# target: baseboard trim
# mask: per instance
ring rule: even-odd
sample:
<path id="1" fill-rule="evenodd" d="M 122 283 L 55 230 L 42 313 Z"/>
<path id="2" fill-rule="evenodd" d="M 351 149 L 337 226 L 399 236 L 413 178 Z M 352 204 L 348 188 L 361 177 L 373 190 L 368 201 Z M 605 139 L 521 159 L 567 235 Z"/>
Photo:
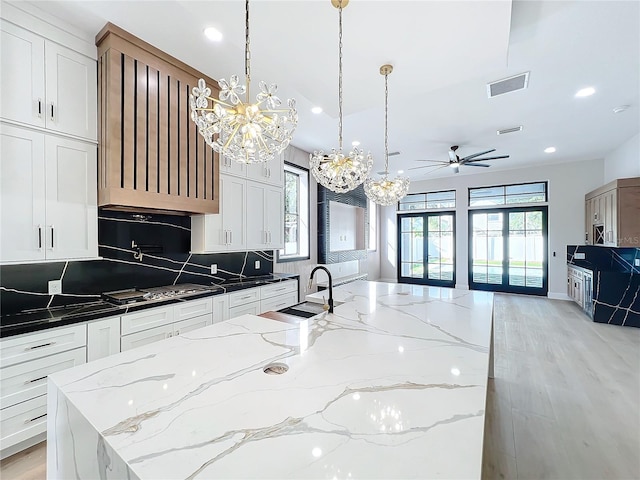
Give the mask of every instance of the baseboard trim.
<path id="1" fill-rule="evenodd" d="M 378 278 L 380 279 L 376 280 L 377 282 L 392 283 L 397 283 L 397 278 Z"/>
<path id="2" fill-rule="evenodd" d="M 467 284 L 456 284 L 455 287 L 456 289 L 469 290 L 469 285 Z"/>

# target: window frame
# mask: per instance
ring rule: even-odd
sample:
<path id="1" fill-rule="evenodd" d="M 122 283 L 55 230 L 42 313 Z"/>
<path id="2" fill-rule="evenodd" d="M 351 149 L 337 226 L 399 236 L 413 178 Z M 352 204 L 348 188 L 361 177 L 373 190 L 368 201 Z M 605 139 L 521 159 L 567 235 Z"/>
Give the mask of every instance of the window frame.
<path id="1" fill-rule="evenodd" d="M 477 187 L 469 187 L 467 190 L 467 205 L 468 209 L 489 209 L 512 208 L 520 206 L 530 206 L 547 205 L 549 201 L 549 196 L 548 181 L 539 181 L 535 182 L 527 182 L 506 184 Z M 542 201 L 515 203 L 508 203 L 507 200 L 510 197 L 516 197 L 523 194 L 507 194 L 507 188 L 510 187 L 522 186 L 524 185 L 544 185 L 544 200 Z M 501 204 L 481 205 L 471 205 L 472 200 L 471 195 L 472 191 L 487 189 L 491 189 L 492 188 L 500 188 L 503 190 L 502 197 L 505 202 Z M 500 195 L 490 195 L 492 196 L 480 197 L 480 199 L 485 198 L 496 198 Z"/>
<path id="2" fill-rule="evenodd" d="M 299 188 L 298 203 L 298 236 L 297 241 L 299 248 L 299 253 L 295 255 L 284 255 L 284 248 L 276 250 L 276 263 L 284 263 L 308 260 L 311 258 L 310 251 L 310 238 L 311 234 L 310 221 L 311 206 L 310 183 L 310 174 L 309 169 L 290 162 L 285 161 L 283 179 L 286 178 L 286 171 L 298 176 L 298 185 L 301 185 L 303 174 L 306 178 L 306 203 L 302 195 L 302 189 Z M 306 253 L 300 253 L 304 244 L 301 238 L 301 227 L 302 208 L 306 208 L 307 229 L 306 242 Z M 283 202 L 283 242 L 286 242 L 285 222 L 286 214 L 286 199 Z M 286 198 L 286 179 L 283 182 L 283 197 Z"/>
<path id="3" fill-rule="evenodd" d="M 446 189 L 448 190 L 443 190 L 423 192 L 412 192 L 403 198 L 409 197 L 413 195 L 425 195 L 424 202 L 425 207 L 418 209 L 401 209 L 402 199 L 397 203 L 396 208 L 397 214 L 401 215 L 402 214 L 416 212 L 416 213 L 425 212 L 437 212 L 442 211 L 455 210 L 457 206 L 457 193 L 456 189 Z M 431 195 L 445 193 L 449 193 L 453 193 L 453 205 L 441 207 L 436 207 L 432 208 L 427 206 L 429 202 L 428 196 Z"/>

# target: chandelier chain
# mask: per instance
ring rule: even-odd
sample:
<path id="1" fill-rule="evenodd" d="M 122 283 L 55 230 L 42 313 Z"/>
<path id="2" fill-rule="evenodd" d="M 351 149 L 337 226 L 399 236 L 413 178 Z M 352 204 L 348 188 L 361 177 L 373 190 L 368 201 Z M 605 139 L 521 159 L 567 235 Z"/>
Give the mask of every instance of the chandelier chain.
<path id="1" fill-rule="evenodd" d="M 251 58 L 250 49 L 249 19 L 249 0 L 246 0 L 245 5 L 245 66 L 246 90 L 246 97 L 247 103 L 249 103 L 250 95 L 250 62 Z"/>
<path id="2" fill-rule="evenodd" d="M 385 176 L 388 175 L 388 162 L 389 158 L 388 149 L 388 73 L 385 73 L 385 127 L 384 125 L 385 137 L 384 139 L 385 143 Z"/>
<path id="3" fill-rule="evenodd" d="M 339 84 L 338 88 L 339 100 L 339 148 L 341 152 L 343 144 L 343 115 L 342 104 L 343 88 L 342 84 L 343 80 L 342 63 L 343 57 L 342 50 L 343 46 L 342 39 L 343 34 L 342 31 L 342 0 L 339 0 Z"/>

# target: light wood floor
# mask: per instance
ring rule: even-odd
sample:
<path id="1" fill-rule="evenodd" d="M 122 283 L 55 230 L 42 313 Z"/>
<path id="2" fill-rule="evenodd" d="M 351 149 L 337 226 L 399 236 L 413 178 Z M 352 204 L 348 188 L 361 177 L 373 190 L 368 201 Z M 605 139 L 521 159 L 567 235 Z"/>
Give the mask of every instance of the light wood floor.
<path id="1" fill-rule="evenodd" d="M 483 469 L 483 480 L 496 479 L 640 479 L 640 329 L 628 328 L 593 323 L 571 302 L 550 300 L 545 298 L 497 294 L 495 304 L 495 379 L 490 381 L 488 394 Z M 0 462 L 0 479 L 40 480 L 45 478 L 45 443 Z"/>

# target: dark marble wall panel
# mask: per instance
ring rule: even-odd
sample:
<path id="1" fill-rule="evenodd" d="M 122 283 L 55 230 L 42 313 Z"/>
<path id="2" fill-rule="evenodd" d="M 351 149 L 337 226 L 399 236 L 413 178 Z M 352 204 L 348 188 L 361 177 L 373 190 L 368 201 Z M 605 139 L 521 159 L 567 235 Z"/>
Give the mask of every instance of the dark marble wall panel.
<path id="1" fill-rule="evenodd" d="M 569 245 L 567 248 L 567 263 L 575 265 L 596 271 L 624 272 L 632 272 L 640 275 L 640 267 L 635 265 L 635 261 L 640 258 L 640 248 L 620 248 L 586 245 Z M 575 259 L 575 253 L 585 253 L 585 259 Z"/>
<path id="2" fill-rule="evenodd" d="M 318 263 L 324 264 L 337 263 L 352 260 L 361 260 L 367 258 L 367 249 L 357 250 L 330 252 L 330 233 L 331 223 L 329 207 L 329 202 L 333 201 L 364 208 L 365 212 L 365 230 L 364 235 L 365 241 L 365 245 L 368 245 L 369 227 L 369 216 L 367 198 L 362 185 L 349 192 L 343 193 L 336 193 L 318 184 Z"/>
<path id="3" fill-rule="evenodd" d="M 6 314 L 33 308 L 40 308 L 94 301 L 100 298 L 100 293 L 131 288 L 144 288 L 184 283 L 215 284 L 247 277 L 267 275 L 273 273 L 273 251 L 256 251 L 195 255 L 189 254 L 190 238 L 190 217 L 159 215 L 145 215 L 141 218 L 128 213 L 100 211 L 99 220 L 99 253 L 103 260 L 10 265 L 0 266 L 0 313 Z M 48 280 L 63 279 L 63 295 L 48 296 Z M 214 275 L 210 274 L 212 264 L 217 264 L 218 272 Z M 260 261 L 260 268 L 255 268 L 255 261 Z"/>
<path id="4" fill-rule="evenodd" d="M 600 271 L 595 274 L 594 282 L 595 286 L 594 315 L 595 322 L 634 327 L 640 327 L 640 275 L 633 273 L 628 273 Z"/>

